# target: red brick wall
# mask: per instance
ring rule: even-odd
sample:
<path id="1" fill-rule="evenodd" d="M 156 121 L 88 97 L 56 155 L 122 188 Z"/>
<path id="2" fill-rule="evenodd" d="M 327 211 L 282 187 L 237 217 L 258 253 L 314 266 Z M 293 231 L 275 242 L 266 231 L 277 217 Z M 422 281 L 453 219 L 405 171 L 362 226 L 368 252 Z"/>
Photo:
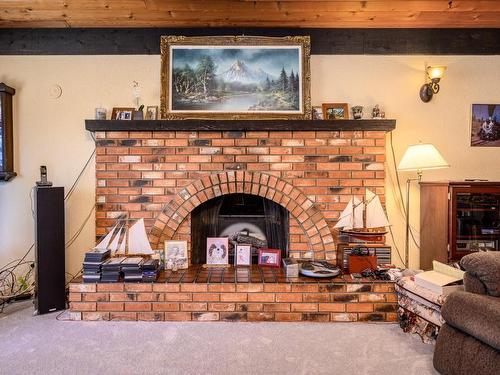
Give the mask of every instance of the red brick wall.
<path id="1" fill-rule="evenodd" d="M 106 284 L 90 284 L 74 283 L 70 284 L 70 318 L 76 320 L 123 320 L 184 321 L 188 320 L 211 321 L 284 321 L 346 322 L 355 321 L 396 321 L 397 300 L 393 282 L 376 282 L 348 283 L 341 281 L 323 284 L 281 283 L 206 284 L 177 283 L 130 284 L 126 283 Z"/>
<path id="2" fill-rule="evenodd" d="M 285 206 L 291 211 L 290 230 L 291 254 L 301 256 L 313 248 L 316 258 L 335 259 L 333 239 L 330 230 L 352 194 L 362 195 L 367 187 L 384 197 L 385 131 L 357 131 L 237 132 L 170 132 L 116 132 L 96 133 L 97 152 L 96 161 L 97 192 L 96 235 L 102 236 L 120 214 L 127 214 L 131 219 L 144 218 L 151 232 L 150 239 L 154 246 L 162 247 L 162 240 L 170 238 L 190 240 L 190 212 L 199 202 L 224 193 L 244 191 L 265 196 Z"/>

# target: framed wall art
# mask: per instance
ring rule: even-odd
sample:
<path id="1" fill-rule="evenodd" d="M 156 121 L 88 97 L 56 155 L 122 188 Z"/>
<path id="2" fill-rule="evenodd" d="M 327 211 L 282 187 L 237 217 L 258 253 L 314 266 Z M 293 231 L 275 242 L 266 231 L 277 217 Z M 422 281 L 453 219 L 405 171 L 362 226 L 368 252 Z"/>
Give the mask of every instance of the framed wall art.
<path id="1" fill-rule="evenodd" d="M 471 112 L 471 147 L 500 147 L 500 104 L 473 104 Z"/>
<path id="2" fill-rule="evenodd" d="M 311 119 L 310 90 L 310 38 L 306 36 L 268 37 L 234 36 L 202 37 L 164 36 L 161 40 L 161 118 L 166 119 Z"/>
<path id="3" fill-rule="evenodd" d="M 206 259 L 208 265 L 227 265 L 229 262 L 228 250 L 229 246 L 229 241 L 228 237 L 208 237 L 207 240 L 207 254 Z"/>

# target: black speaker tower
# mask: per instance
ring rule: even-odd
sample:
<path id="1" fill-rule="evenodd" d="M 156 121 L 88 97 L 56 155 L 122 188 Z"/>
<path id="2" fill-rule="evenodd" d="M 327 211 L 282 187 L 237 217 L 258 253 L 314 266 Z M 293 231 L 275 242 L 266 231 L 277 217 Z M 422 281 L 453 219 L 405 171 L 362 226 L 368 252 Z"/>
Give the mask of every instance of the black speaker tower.
<path id="1" fill-rule="evenodd" d="M 59 310 L 65 309 L 65 226 L 64 203 L 64 187 L 47 187 L 35 186 L 35 210 L 36 208 L 35 237 L 36 288 L 35 295 L 35 313 L 39 314 L 43 314 Z"/>

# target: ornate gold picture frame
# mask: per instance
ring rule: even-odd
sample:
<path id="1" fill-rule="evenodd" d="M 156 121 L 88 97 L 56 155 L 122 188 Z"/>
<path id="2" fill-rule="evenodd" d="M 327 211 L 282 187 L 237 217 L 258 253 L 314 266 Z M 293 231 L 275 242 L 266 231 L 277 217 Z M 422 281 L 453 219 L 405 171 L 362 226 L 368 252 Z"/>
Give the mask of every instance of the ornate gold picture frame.
<path id="1" fill-rule="evenodd" d="M 305 36 L 269 37 L 235 36 L 203 37 L 163 36 L 161 42 L 161 119 L 311 119 L 310 80 L 310 38 Z"/>

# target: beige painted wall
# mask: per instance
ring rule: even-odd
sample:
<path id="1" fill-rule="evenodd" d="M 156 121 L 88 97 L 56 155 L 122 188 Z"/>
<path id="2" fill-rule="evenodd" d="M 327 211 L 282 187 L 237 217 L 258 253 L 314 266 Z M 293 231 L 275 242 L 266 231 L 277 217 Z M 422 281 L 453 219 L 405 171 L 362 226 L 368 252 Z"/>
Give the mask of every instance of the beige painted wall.
<path id="1" fill-rule="evenodd" d="M 94 148 L 92 138 L 84 129 L 84 118 L 93 118 L 95 106 L 104 106 L 110 111 L 113 106 L 133 106 L 132 81 L 140 82 L 142 103 L 149 105 L 159 105 L 160 56 L 0 56 L 0 80 L 16 88 L 15 105 L 15 167 L 19 175 L 11 182 L 0 185 L 0 266 L 23 255 L 33 240 L 33 222 L 30 209 L 30 190 L 39 176 L 39 165 L 47 165 L 50 180 L 68 190 Z M 397 119 L 397 129 L 393 133 L 396 161 L 400 159 L 407 146 L 420 140 L 433 143 L 453 167 L 449 169 L 424 172 L 424 180 L 476 178 L 500 179 L 500 148 L 469 148 L 469 127 L 470 105 L 475 102 L 500 103 L 500 56 L 313 56 L 311 60 L 312 80 L 312 99 L 314 106 L 323 102 L 347 102 L 351 105 L 365 105 L 367 115 L 374 104 L 380 103 L 388 117 Z M 94 203 L 94 171 L 91 167 L 84 175 L 76 191 L 66 205 L 66 239 L 70 238 L 80 226 Z M 440 92 L 429 104 L 422 103 L 418 97 L 418 89 L 424 81 L 424 64 L 441 64 L 449 66 Z M 390 220 L 394 225 L 396 242 L 402 253 L 404 246 L 404 221 L 393 192 L 394 166 L 388 161 L 387 206 Z M 93 216 L 79 238 L 67 251 L 67 271 L 74 273 L 81 267 L 82 255 L 93 243 L 94 226 Z M 415 228 L 418 240 L 418 189 L 415 185 L 412 191 L 412 224 Z M 63 93 L 59 99 L 53 99 L 49 96 L 51 85 L 61 85 Z M 419 250 L 413 247 L 411 253 L 411 266 L 418 267 Z M 401 174 L 403 184 L 408 174 Z M 398 263 L 398 257 L 394 254 L 393 261 Z"/>

